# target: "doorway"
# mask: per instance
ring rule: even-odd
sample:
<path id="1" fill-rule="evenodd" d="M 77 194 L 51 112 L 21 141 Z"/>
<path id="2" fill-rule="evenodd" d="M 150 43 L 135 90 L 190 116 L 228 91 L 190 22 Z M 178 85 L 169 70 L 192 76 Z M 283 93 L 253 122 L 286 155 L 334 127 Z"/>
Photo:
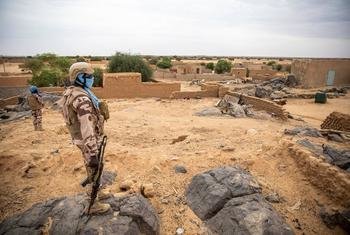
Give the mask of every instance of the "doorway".
<path id="1" fill-rule="evenodd" d="M 326 84 L 328 86 L 333 86 L 334 84 L 335 75 L 335 71 L 333 70 L 329 70 L 327 75 L 327 79 Z"/>

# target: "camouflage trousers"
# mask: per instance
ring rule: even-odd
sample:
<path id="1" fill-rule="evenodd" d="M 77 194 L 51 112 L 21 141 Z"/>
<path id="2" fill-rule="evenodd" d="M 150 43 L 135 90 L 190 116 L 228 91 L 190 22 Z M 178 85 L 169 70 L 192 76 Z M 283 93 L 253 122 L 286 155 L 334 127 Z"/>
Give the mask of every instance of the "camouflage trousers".
<path id="1" fill-rule="evenodd" d="M 91 154 L 88 152 L 84 152 L 84 145 L 80 144 L 76 144 L 77 146 L 81 151 L 82 155 L 84 159 L 84 161 L 85 167 L 90 161 Z M 101 145 L 102 139 L 103 138 L 98 138 L 97 140 L 98 144 L 98 148 Z"/>
<path id="2" fill-rule="evenodd" d="M 42 128 L 42 110 L 40 109 L 36 110 L 32 110 L 33 123 L 35 130 L 37 130 L 41 128 Z"/>

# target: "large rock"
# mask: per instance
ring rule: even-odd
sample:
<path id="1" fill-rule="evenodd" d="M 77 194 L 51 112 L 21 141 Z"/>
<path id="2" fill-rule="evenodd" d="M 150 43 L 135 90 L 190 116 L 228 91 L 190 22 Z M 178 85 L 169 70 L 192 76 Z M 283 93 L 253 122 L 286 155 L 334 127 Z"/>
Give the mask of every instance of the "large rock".
<path id="1" fill-rule="evenodd" d="M 197 175 L 193 177 L 191 182 L 186 191 L 186 199 L 189 206 L 198 217 L 204 221 L 212 232 L 219 234 L 294 234 L 290 228 L 261 195 L 261 189 L 256 180 L 246 171 L 238 167 L 221 167 Z"/>
<path id="2" fill-rule="evenodd" d="M 0 234 L 41 234 L 45 231 L 51 234 L 63 234 L 67 235 L 74 234 L 159 234 L 159 220 L 156 212 L 149 202 L 145 198 L 140 195 L 136 195 L 120 198 L 113 196 L 106 200 L 110 205 L 112 209 L 108 212 L 102 215 L 94 215 L 89 218 L 88 216 L 81 216 L 84 209 L 87 205 L 84 194 L 70 197 L 63 197 L 36 204 L 31 208 L 23 213 L 4 220 L 0 225 Z"/>
<path id="3" fill-rule="evenodd" d="M 318 129 L 311 127 L 307 127 L 308 126 L 304 127 L 296 127 L 292 129 L 286 129 L 284 130 L 284 134 L 293 135 L 300 135 L 314 137 L 323 137 L 323 136 Z"/>
<path id="4" fill-rule="evenodd" d="M 237 167 L 221 167 L 223 168 L 218 168 L 199 174 L 193 177 L 191 182 L 187 189 L 186 194 L 187 202 L 197 216 L 203 220 L 211 217 L 219 211 L 231 198 L 261 192 L 261 188 L 252 176 L 247 172 Z"/>
<path id="5" fill-rule="evenodd" d="M 266 201 L 260 194 L 253 194 L 240 197 L 234 198 L 227 202 L 224 207 L 214 216 L 207 221 L 207 226 L 211 228 L 212 232 L 219 234 L 269 234 L 273 235 L 288 234 L 293 234 L 292 230 Z"/>

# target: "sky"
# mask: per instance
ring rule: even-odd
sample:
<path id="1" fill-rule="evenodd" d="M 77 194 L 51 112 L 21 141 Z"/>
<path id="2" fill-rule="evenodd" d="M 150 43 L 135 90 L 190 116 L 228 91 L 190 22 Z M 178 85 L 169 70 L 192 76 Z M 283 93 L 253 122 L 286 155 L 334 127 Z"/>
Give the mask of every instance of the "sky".
<path id="1" fill-rule="evenodd" d="M 162 0 L 4 0 L 0 0 L 0 55 L 22 56 L 48 52 L 64 55 L 111 55 L 118 51 L 134 54 L 165 55 L 191 55 L 305 57 L 335 57 L 350 58 L 350 0 Z"/>

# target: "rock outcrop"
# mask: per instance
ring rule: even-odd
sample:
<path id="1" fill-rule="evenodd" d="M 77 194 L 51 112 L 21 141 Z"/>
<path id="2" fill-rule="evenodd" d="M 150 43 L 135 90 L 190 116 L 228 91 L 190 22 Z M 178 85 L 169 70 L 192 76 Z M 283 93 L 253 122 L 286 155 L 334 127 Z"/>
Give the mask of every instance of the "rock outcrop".
<path id="1" fill-rule="evenodd" d="M 292 230 L 262 196 L 260 187 L 256 180 L 246 171 L 238 167 L 221 167 L 197 175 L 193 177 L 191 182 L 186 191 L 186 195 L 187 203 L 196 215 L 205 222 L 208 228 L 215 234 L 293 234 Z"/>

